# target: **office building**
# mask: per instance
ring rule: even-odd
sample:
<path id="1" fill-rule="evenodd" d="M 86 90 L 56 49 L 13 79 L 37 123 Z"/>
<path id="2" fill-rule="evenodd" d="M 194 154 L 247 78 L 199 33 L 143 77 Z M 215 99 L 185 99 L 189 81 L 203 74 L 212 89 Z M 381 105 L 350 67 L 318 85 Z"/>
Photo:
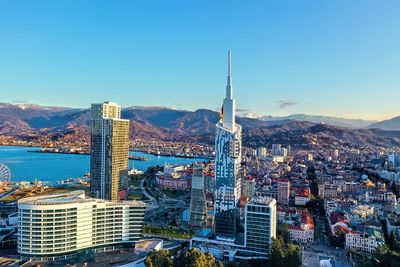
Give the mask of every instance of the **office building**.
<path id="1" fill-rule="evenodd" d="M 189 226 L 192 228 L 202 228 L 206 226 L 207 222 L 207 210 L 205 194 L 204 188 L 204 184 L 203 163 L 194 163 L 193 168 L 193 173 L 191 194 Z"/>
<path id="2" fill-rule="evenodd" d="M 241 135 L 242 127 L 235 123 L 235 100 L 233 97 L 233 91 L 231 73 L 231 55 L 229 50 L 228 55 L 228 73 L 226 91 L 226 96 L 223 102 L 223 112 L 221 120 L 216 124 L 215 151 L 215 172 L 216 180 L 215 203 L 215 235 L 235 237 L 236 236 L 238 216 L 237 206 L 241 193 L 241 185 L 239 171 L 241 161 L 242 139 Z"/>
<path id="3" fill-rule="evenodd" d="M 90 251 L 94 252 L 117 249 L 125 244 L 133 244 L 139 240 L 146 206 L 143 202 L 137 201 L 116 202 L 90 198 L 85 197 L 84 191 L 73 191 L 73 192 L 25 198 L 18 201 L 18 251 L 23 259 L 33 259 L 44 261 L 68 259 Z"/>
<path id="4" fill-rule="evenodd" d="M 91 111 L 92 122 L 91 141 L 91 161 L 90 166 L 91 182 L 90 191 L 92 197 L 108 200 L 120 200 L 125 198 L 126 193 L 129 156 L 129 120 L 121 119 L 121 107 L 113 103 L 109 102 L 105 102 L 100 104 L 92 104 Z"/>
<path id="5" fill-rule="evenodd" d="M 267 259 L 270 257 L 272 244 L 272 238 L 276 237 L 277 204 L 275 199 L 267 197 L 256 197 L 246 204 L 245 209 L 244 239 L 242 238 L 229 238 L 229 236 L 220 236 L 216 238 L 210 238 L 207 228 L 197 233 L 190 241 L 190 248 L 196 248 L 205 253 L 211 253 L 216 259 L 232 261 L 237 260 L 246 260 Z"/>
<path id="6" fill-rule="evenodd" d="M 245 243 L 246 249 L 254 252 L 266 255 L 267 257 L 270 255 L 272 243 L 272 238 L 276 237 L 276 200 L 272 198 L 264 197 L 256 197 L 246 204 L 245 211 Z"/>

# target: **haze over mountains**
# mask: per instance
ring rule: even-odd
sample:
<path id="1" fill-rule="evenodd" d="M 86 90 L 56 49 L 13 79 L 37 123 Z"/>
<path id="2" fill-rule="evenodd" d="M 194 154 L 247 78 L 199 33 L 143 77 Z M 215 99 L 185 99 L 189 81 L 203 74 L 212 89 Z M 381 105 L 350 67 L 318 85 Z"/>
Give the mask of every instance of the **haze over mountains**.
<path id="1" fill-rule="evenodd" d="M 339 142 L 347 142 L 362 145 L 374 144 L 383 146 L 398 144 L 396 139 L 392 139 L 399 137 L 400 133 L 392 131 L 400 131 L 400 117 L 378 123 L 361 120 L 352 120 L 323 116 L 309 116 L 300 114 L 281 117 L 264 116 L 260 118 L 238 117 L 237 122 L 243 126 L 245 145 L 256 146 L 260 145 L 264 142 L 282 142 L 289 141 L 288 136 L 296 142 L 310 142 L 310 136 L 319 137 L 324 136 L 328 139 L 344 139 Z M 191 139 L 212 144 L 215 130 L 215 125 L 219 118 L 219 113 L 211 110 L 201 109 L 194 111 L 177 110 L 163 107 L 142 107 L 135 106 L 122 109 L 122 117 L 131 120 L 131 138 L 150 138 L 168 140 L 179 140 L 184 137 Z M 78 132 L 84 134 L 88 134 L 90 130 L 90 114 L 89 109 L 78 109 L 58 107 L 45 107 L 29 104 L 16 105 L 4 103 L 0 103 L 0 135 L 11 136 L 18 138 L 30 138 L 41 135 L 62 132 Z M 385 131 L 369 128 L 381 128 Z"/>
<path id="2" fill-rule="evenodd" d="M 368 128 L 375 128 L 384 130 L 389 131 L 400 131 L 400 116 L 397 116 L 397 117 L 379 122 L 371 124 Z"/>

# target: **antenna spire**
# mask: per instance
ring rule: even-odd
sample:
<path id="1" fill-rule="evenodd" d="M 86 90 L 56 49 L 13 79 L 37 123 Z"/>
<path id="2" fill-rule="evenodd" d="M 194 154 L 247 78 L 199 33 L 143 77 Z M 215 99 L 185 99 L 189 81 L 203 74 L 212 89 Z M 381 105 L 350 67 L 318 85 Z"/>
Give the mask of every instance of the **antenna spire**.
<path id="1" fill-rule="evenodd" d="M 231 74 L 231 52 L 232 51 L 228 50 L 228 75 L 227 80 L 226 95 L 226 99 L 232 99 L 233 97 L 232 79 Z"/>
<path id="2" fill-rule="evenodd" d="M 228 76 L 231 76 L 231 52 L 232 51 L 228 50 Z"/>

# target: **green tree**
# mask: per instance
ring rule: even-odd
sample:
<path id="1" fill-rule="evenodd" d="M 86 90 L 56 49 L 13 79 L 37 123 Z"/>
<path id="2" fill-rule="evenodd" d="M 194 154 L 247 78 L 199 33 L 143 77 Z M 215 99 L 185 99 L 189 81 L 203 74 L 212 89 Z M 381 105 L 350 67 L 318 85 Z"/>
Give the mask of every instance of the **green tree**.
<path id="1" fill-rule="evenodd" d="M 282 267 L 296 267 L 301 266 L 302 261 L 301 258 L 302 258 L 300 246 L 291 243 L 285 244 L 284 239 L 278 235 L 277 238 L 273 238 L 272 248 L 271 252 L 270 263 L 271 266 Z"/>
<path id="2" fill-rule="evenodd" d="M 282 228 L 281 226 L 278 230 L 279 232 L 279 237 L 280 235 L 283 239 L 283 242 L 289 242 L 290 237 L 288 228 L 287 224 L 284 224 Z"/>
<path id="3" fill-rule="evenodd" d="M 160 250 L 158 251 L 153 251 L 149 253 L 145 260 L 145 266 L 148 267 L 173 267 L 171 259 L 169 257 L 169 252 L 165 250 Z"/>
<path id="4" fill-rule="evenodd" d="M 293 244 L 288 244 L 287 249 L 287 253 L 285 258 L 286 266 L 292 266 L 294 267 L 301 266 L 302 262 L 302 258 L 301 251 L 300 247 Z"/>
<path id="5" fill-rule="evenodd" d="M 184 253 L 179 257 L 177 257 L 174 261 L 174 266 L 177 267 L 213 267 L 215 263 L 215 259 L 210 253 L 206 253 L 204 254 L 197 249 L 193 248 Z"/>
<path id="6" fill-rule="evenodd" d="M 283 240 L 281 236 L 277 236 L 277 238 L 273 238 L 270 261 L 271 266 L 275 266 L 279 267 L 284 266 L 285 254 L 283 244 Z"/>
<path id="7" fill-rule="evenodd" d="M 390 233 L 389 240 L 389 246 L 391 250 L 398 252 L 400 252 L 400 247 L 395 234 L 395 231 L 393 231 Z"/>

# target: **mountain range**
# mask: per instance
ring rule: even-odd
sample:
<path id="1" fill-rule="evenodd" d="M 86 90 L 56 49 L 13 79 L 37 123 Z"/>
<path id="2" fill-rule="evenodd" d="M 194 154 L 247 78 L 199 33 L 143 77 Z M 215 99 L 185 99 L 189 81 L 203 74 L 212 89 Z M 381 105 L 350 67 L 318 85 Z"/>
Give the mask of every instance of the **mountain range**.
<path id="1" fill-rule="evenodd" d="M 394 118 L 371 124 L 368 128 L 375 128 L 384 130 L 389 131 L 400 131 L 400 116 Z"/>
<path id="2" fill-rule="evenodd" d="M 336 126 L 351 128 L 365 128 L 373 124 L 379 122 L 372 120 L 352 119 L 348 119 L 336 117 L 328 116 L 315 115 L 297 114 L 292 114 L 292 115 L 276 117 L 272 116 L 262 116 L 261 119 L 265 121 L 283 120 L 306 121 L 315 123 L 319 123 L 331 125 Z"/>
<path id="3" fill-rule="evenodd" d="M 373 144 L 379 146 L 400 146 L 399 140 L 400 134 L 400 116 L 391 120 L 369 124 L 369 121 L 344 119 L 324 116 L 310 116 L 302 114 L 290 115 L 292 116 L 278 117 L 265 116 L 261 117 L 237 117 L 237 122 L 243 126 L 244 144 L 250 146 L 256 146 L 272 142 L 291 143 L 298 145 L 313 143 L 315 139 L 333 143 L 344 144 L 351 146 L 367 146 Z M 216 123 L 219 119 L 219 113 L 211 110 L 201 109 L 194 111 L 179 110 L 161 107 L 146 107 L 134 106 L 123 109 L 121 117 L 131 121 L 131 138 L 147 138 L 163 140 L 190 140 L 212 144 Z M 29 104 L 16 105 L 5 103 L 0 103 L 0 135 L 23 139 L 47 135 L 65 135 L 78 133 L 87 139 L 90 131 L 90 114 L 89 109 L 78 109 L 59 107 L 45 107 Z"/>

